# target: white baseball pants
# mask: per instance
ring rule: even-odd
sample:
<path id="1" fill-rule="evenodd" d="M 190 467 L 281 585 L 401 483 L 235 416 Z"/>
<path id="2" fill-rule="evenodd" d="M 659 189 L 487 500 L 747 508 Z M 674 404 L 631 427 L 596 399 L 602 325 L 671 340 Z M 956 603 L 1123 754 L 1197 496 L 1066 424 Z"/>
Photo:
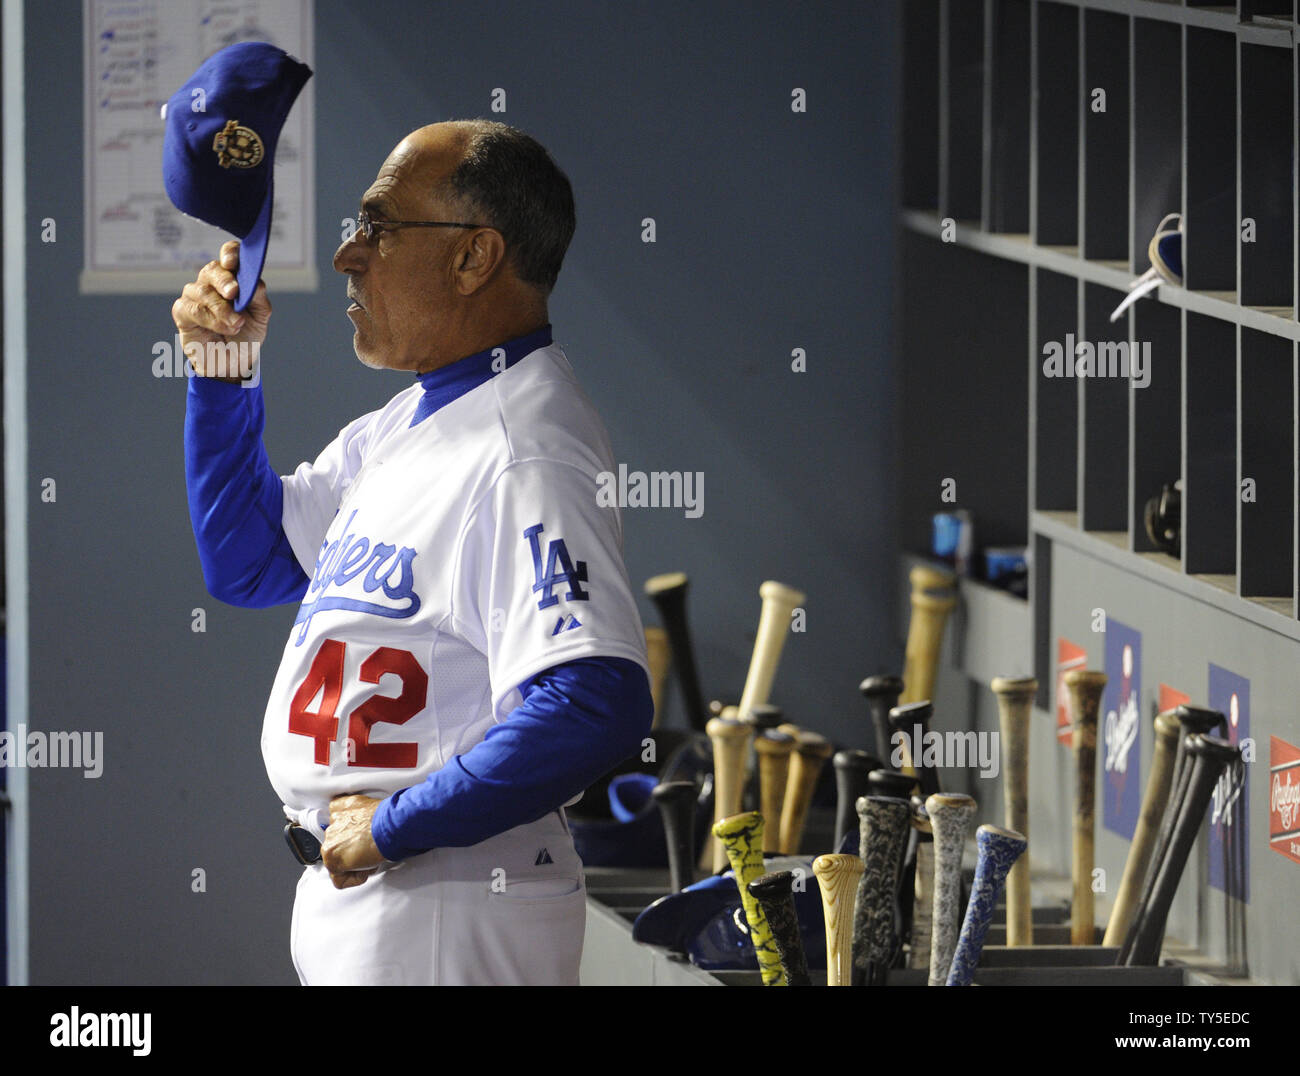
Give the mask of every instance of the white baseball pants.
<path id="1" fill-rule="evenodd" d="M 305 867 L 297 887 L 291 930 L 291 953 L 302 985 L 577 985 L 585 926 L 585 891 L 582 868 L 561 810 L 468 848 L 437 849 L 380 869 L 360 886 L 336 890 L 323 864 Z"/>

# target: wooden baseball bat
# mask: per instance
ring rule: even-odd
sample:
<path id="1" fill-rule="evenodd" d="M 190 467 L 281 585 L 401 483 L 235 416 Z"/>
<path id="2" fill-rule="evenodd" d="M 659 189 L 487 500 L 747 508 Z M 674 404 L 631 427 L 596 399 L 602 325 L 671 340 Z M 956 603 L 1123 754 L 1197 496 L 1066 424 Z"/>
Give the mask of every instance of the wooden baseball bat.
<path id="1" fill-rule="evenodd" d="M 644 583 L 644 590 L 656 607 L 667 633 L 682 694 L 686 716 L 691 728 L 701 732 L 705 730 L 709 715 L 704 705 L 689 628 L 686 606 L 688 579 L 685 573 L 675 572 L 653 576 Z"/>
<path id="2" fill-rule="evenodd" d="M 958 936 L 958 925 L 962 907 L 961 861 L 967 833 L 976 809 L 974 798 L 959 794 L 936 794 L 927 798 L 925 805 L 933 832 L 934 864 L 933 903 L 929 986 L 941 986 L 946 984 Z"/>
<path id="3" fill-rule="evenodd" d="M 662 627 L 649 626 L 644 629 L 650 675 L 650 683 L 654 713 L 652 728 L 659 728 L 663 714 L 663 690 L 669 670 L 671 655 L 668 634 Z"/>
<path id="4" fill-rule="evenodd" d="M 1006 830 L 1023 834 L 1027 841 L 1029 832 L 1028 800 L 1029 738 L 1030 718 L 1038 684 L 1035 678 L 997 678 L 992 679 L 991 687 L 998 700 L 1004 779 L 1004 818 Z M 1027 946 L 1033 944 L 1032 904 L 1028 857 L 1019 857 L 1006 881 L 1006 946 Z"/>
<path id="5" fill-rule="evenodd" d="M 857 829 L 859 824 L 856 806 L 858 798 L 868 794 L 867 776 L 873 770 L 882 767 L 881 761 L 864 751 L 856 749 L 846 749 L 836 753 L 831 761 L 836 774 L 837 804 L 835 834 L 833 847 L 838 851 L 846 834 Z"/>
<path id="6" fill-rule="evenodd" d="M 1142 891 L 1121 948 L 1119 963 L 1126 964 L 1136 939 L 1137 925 L 1150 903 L 1156 879 L 1167 856 L 1174 827 L 1184 801 L 1190 778 L 1190 767 L 1185 748 L 1190 736 L 1207 734 L 1213 729 L 1218 728 L 1226 731 L 1226 719 L 1222 712 L 1182 703 L 1173 712 L 1179 727 L 1179 736 L 1174 759 L 1169 798 L 1164 809 L 1160 828 L 1143 883 Z"/>
<path id="7" fill-rule="evenodd" d="M 813 863 L 813 871 L 819 883 L 824 912 L 827 952 L 828 986 L 852 986 L 852 937 L 854 906 L 859 879 L 864 870 L 863 861 L 856 855 L 835 853 L 818 856 Z"/>
<path id="8" fill-rule="evenodd" d="M 864 864 L 864 871 L 859 881 L 853 924 L 853 970 L 855 983 L 872 986 L 883 985 L 899 944 L 895 929 L 896 902 L 905 840 L 910 830 L 911 806 L 909 800 L 861 797 L 856 805 L 860 820 L 860 856 Z"/>
<path id="9" fill-rule="evenodd" d="M 1184 750 L 1190 764 L 1186 794 L 1175 822 L 1166 857 L 1159 867 L 1150 901 L 1135 924 L 1134 944 L 1127 955 L 1121 954 L 1120 962 L 1129 966 L 1154 966 L 1157 962 L 1161 951 L 1168 914 L 1187 860 L 1213 796 L 1214 789 L 1226 767 L 1237 763 L 1241 755 L 1240 748 L 1223 739 L 1209 735 L 1193 734 L 1185 741 Z"/>
<path id="10" fill-rule="evenodd" d="M 795 751 L 791 758 L 785 801 L 780 821 L 780 851 L 784 854 L 798 854 L 808 810 L 821 770 L 834 751 L 830 742 L 818 734 L 802 730 L 798 735 Z"/>
<path id="11" fill-rule="evenodd" d="M 888 766 L 892 753 L 888 712 L 897 705 L 904 686 L 902 678 L 894 675 L 874 675 L 863 680 L 859 686 L 860 691 L 867 700 L 868 716 L 874 731 L 877 756 Z"/>
<path id="12" fill-rule="evenodd" d="M 722 846 L 734 873 L 757 958 L 763 984 L 769 986 L 787 985 L 779 954 L 762 908 L 750 893 L 748 884 L 766 874 L 763 856 L 763 817 L 757 812 L 746 812 L 721 820 L 713 826 L 713 833 Z"/>
<path id="13" fill-rule="evenodd" d="M 693 781 L 672 781 L 656 785 L 651 794 L 659 807 L 664 827 L 668 856 L 671 889 L 678 892 L 694 882 L 695 846 L 695 828 L 698 791 Z"/>
<path id="14" fill-rule="evenodd" d="M 956 604 L 955 574 L 918 565 L 912 569 L 909 576 L 911 584 L 911 616 L 905 652 L 904 690 L 898 702 L 905 703 L 932 699 L 945 625 Z"/>
<path id="15" fill-rule="evenodd" d="M 1026 838 L 1016 831 L 990 825 L 981 825 L 976 832 L 978 858 L 971 894 L 961 932 L 953 957 L 946 986 L 969 986 L 981 956 L 984 942 L 1004 880 L 1027 846 Z"/>
<path id="16" fill-rule="evenodd" d="M 934 851 L 932 828 L 921 797 L 913 796 L 911 800 L 912 814 L 912 826 L 918 835 L 914 884 L 913 915 L 910 932 L 908 967 L 914 969 L 929 969 L 930 961 L 933 915 Z"/>
<path id="17" fill-rule="evenodd" d="M 766 581 L 758 588 L 762 604 L 756 639 L 746 680 L 738 708 L 741 714 L 748 712 L 756 705 L 768 702 L 772 685 L 789 630 L 792 611 L 806 602 L 806 594 L 779 582 Z"/>
<path id="18" fill-rule="evenodd" d="M 760 808 L 764 819 L 781 820 L 792 754 L 796 746 L 796 738 L 773 728 L 764 730 L 753 742 L 757 753 L 760 788 Z M 770 852 L 779 851 L 780 838 L 779 825 L 766 826 L 764 840 L 764 850 Z"/>
<path id="19" fill-rule="evenodd" d="M 1087 945 L 1095 942 L 1095 915 L 1092 876 L 1094 865 L 1096 762 L 1097 725 L 1101 696 L 1107 680 L 1105 673 L 1095 670 L 1075 669 L 1065 673 L 1064 682 L 1070 693 L 1073 730 L 1073 755 L 1075 768 L 1076 788 L 1073 828 L 1071 945 Z"/>
<path id="20" fill-rule="evenodd" d="M 714 814 L 715 824 L 740 813 L 743 784 L 744 756 L 750 736 L 750 727 L 734 719 L 711 718 L 705 728 L 714 748 Z M 716 839 L 713 843 L 712 870 L 716 873 L 725 869 L 728 861 L 726 852 L 721 842 Z"/>
<path id="21" fill-rule="evenodd" d="M 777 731 L 784 733 L 794 738 L 797 752 L 800 741 L 810 731 L 790 722 L 783 722 L 777 726 Z M 786 799 L 783 800 L 782 817 L 786 810 L 785 804 L 788 800 L 792 788 L 787 777 Z M 777 818 L 773 823 L 774 828 L 780 831 L 781 818 Z"/>
<path id="22" fill-rule="evenodd" d="M 748 884 L 749 892 L 762 908 L 773 937 L 787 984 L 791 986 L 812 986 L 793 896 L 793 871 L 785 870 L 764 875 Z"/>
<path id="23" fill-rule="evenodd" d="M 889 711 L 888 720 L 895 752 L 901 751 L 902 765 L 898 768 L 905 774 L 911 772 L 915 774 L 921 786 L 922 794 L 927 797 L 941 791 L 937 773 L 934 767 L 925 763 L 924 747 L 933 715 L 933 707 L 930 701 L 923 700 L 910 703 L 902 703 Z M 891 756 L 891 765 L 895 759 Z"/>
<path id="24" fill-rule="evenodd" d="M 1134 918 L 1171 790 L 1175 757 L 1180 736 L 1180 726 L 1172 711 L 1155 716 L 1155 745 L 1137 825 L 1102 944 L 1106 946 L 1122 946 Z"/>

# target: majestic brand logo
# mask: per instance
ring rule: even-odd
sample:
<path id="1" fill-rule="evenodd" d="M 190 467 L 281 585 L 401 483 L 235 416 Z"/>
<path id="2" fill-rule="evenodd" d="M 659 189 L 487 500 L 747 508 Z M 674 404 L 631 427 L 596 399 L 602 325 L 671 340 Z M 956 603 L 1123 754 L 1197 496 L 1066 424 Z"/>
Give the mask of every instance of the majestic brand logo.
<path id="1" fill-rule="evenodd" d="M 570 613 L 558 618 L 555 626 L 551 634 L 554 636 L 566 631 L 573 630 L 582 626 L 582 624 L 574 614 Z"/>
<path id="2" fill-rule="evenodd" d="M 294 645 L 300 646 L 305 640 L 311 620 L 317 613 L 338 609 L 366 613 L 386 618 L 403 619 L 414 616 L 421 606 L 421 601 L 413 586 L 413 562 L 417 554 L 413 548 L 396 546 L 353 535 L 350 529 L 357 513 L 355 509 L 349 517 L 341 538 L 323 544 L 309 588 L 295 620 L 295 625 L 302 625 Z M 351 587 L 353 597 L 336 592 L 359 578 L 361 595 L 375 595 L 375 600 L 366 600 Z"/>

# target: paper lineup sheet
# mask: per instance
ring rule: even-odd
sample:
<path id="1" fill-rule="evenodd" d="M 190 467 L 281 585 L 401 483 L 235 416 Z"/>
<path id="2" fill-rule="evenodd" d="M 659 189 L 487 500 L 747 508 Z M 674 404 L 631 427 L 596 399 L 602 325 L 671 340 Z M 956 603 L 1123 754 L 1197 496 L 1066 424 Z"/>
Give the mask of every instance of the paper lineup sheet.
<path id="1" fill-rule="evenodd" d="M 181 213 L 169 201 L 162 180 L 163 104 L 192 76 L 204 59 L 220 49 L 243 40 L 267 41 L 313 67 L 313 0 L 84 0 L 84 149 L 85 249 L 79 289 L 84 293 L 178 293 L 200 267 L 213 258 L 230 235 Z M 297 99 L 281 133 L 275 160 L 273 222 L 264 277 L 272 289 L 315 291 L 318 285 L 314 237 L 314 83 L 310 79 Z"/>

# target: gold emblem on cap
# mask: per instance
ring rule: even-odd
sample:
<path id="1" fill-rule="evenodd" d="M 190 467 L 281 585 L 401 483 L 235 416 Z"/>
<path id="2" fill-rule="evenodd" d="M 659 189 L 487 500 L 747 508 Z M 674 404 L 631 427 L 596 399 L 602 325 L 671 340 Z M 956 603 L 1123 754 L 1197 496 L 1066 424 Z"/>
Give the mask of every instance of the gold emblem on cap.
<path id="1" fill-rule="evenodd" d="M 244 169 L 253 168 L 261 162 L 265 153 L 263 142 L 260 137 L 253 129 L 239 124 L 237 120 L 229 120 L 214 138 L 213 149 L 217 154 L 219 165 L 224 168 L 234 167 Z"/>

